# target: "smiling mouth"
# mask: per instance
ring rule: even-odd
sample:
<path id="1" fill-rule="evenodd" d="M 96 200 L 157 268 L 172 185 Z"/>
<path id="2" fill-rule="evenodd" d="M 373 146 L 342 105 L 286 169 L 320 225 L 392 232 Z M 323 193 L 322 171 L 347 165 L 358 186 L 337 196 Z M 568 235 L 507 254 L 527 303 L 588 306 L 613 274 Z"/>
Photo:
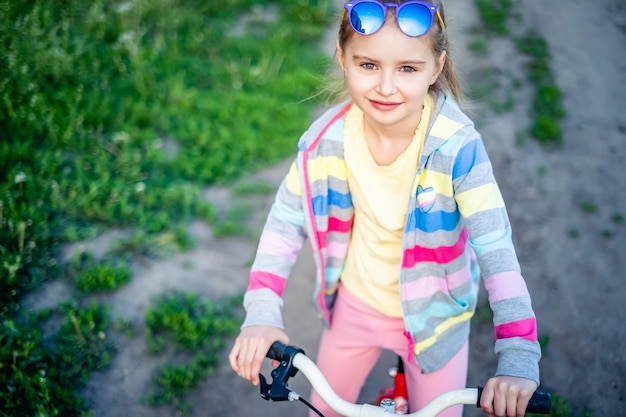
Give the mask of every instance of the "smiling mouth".
<path id="1" fill-rule="evenodd" d="M 373 107 L 380 110 L 390 110 L 394 109 L 400 105 L 402 103 L 394 102 L 383 102 L 371 99 L 369 100 Z"/>

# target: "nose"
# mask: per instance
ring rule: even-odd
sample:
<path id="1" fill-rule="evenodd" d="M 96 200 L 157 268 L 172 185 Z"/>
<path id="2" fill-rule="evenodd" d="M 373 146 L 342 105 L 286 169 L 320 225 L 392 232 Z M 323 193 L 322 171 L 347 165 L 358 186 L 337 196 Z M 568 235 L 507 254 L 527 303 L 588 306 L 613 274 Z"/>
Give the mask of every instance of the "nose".
<path id="1" fill-rule="evenodd" d="M 379 81 L 378 83 L 377 92 L 385 96 L 389 96 L 395 94 L 397 91 L 395 79 L 395 74 L 391 71 L 381 71 Z"/>

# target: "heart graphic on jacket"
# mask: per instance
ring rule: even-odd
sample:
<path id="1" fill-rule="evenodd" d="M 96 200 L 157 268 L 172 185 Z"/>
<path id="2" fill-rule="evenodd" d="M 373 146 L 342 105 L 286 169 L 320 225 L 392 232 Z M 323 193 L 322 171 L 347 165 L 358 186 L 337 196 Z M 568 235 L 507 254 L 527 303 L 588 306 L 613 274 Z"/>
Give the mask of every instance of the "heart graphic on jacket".
<path id="1" fill-rule="evenodd" d="M 436 197 L 436 193 L 434 189 L 430 187 L 424 189 L 420 184 L 417 189 L 417 203 L 419 207 L 422 211 L 427 212 L 431 210 L 434 205 Z"/>

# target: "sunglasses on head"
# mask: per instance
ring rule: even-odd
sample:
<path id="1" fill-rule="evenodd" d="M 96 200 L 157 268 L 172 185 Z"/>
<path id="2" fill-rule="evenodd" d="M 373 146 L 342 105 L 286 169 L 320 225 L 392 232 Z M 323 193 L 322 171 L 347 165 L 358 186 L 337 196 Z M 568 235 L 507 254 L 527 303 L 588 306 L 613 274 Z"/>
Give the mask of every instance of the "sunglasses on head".
<path id="1" fill-rule="evenodd" d="M 393 6 L 396 11 L 396 19 L 399 27 L 407 36 L 416 37 L 422 36 L 427 33 L 432 25 L 435 14 L 444 30 L 445 26 L 440 14 L 435 5 L 426 2 L 418 1 L 409 1 L 402 4 L 388 3 L 382 3 L 376 0 L 355 0 L 345 2 L 344 7 L 344 16 L 347 11 L 350 24 L 355 31 L 363 35 L 370 35 L 376 33 L 384 24 L 388 8 Z"/>

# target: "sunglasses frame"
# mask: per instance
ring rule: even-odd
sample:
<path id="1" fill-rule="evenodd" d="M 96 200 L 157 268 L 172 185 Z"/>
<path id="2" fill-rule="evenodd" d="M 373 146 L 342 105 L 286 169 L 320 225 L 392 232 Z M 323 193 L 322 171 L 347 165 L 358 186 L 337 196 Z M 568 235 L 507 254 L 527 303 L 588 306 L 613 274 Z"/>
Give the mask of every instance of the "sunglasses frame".
<path id="1" fill-rule="evenodd" d="M 431 29 L 435 16 L 436 16 L 443 30 L 445 30 L 445 25 L 440 13 L 435 5 L 421 1 L 408 1 L 402 4 L 390 3 L 386 3 L 376 0 L 350 0 L 345 2 L 342 17 L 342 19 L 345 18 L 346 14 L 350 14 L 355 6 L 362 3 L 373 3 L 381 7 L 383 12 L 383 23 L 389 8 L 391 7 L 395 8 L 396 14 L 396 21 L 398 22 L 398 26 L 407 36 L 414 37 L 424 36 Z M 426 8 L 431 13 L 431 19 L 427 30 L 423 33 L 419 35 L 412 35 L 406 32 L 399 24 L 399 13 L 402 8 L 408 5 L 412 5 L 417 4 Z M 348 16 L 348 20 L 352 28 L 356 33 L 367 36 L 378 32 L 384 23 L 379 28 L 368 34 L 363 33 L 353 26 L 352 20 Z"/>

